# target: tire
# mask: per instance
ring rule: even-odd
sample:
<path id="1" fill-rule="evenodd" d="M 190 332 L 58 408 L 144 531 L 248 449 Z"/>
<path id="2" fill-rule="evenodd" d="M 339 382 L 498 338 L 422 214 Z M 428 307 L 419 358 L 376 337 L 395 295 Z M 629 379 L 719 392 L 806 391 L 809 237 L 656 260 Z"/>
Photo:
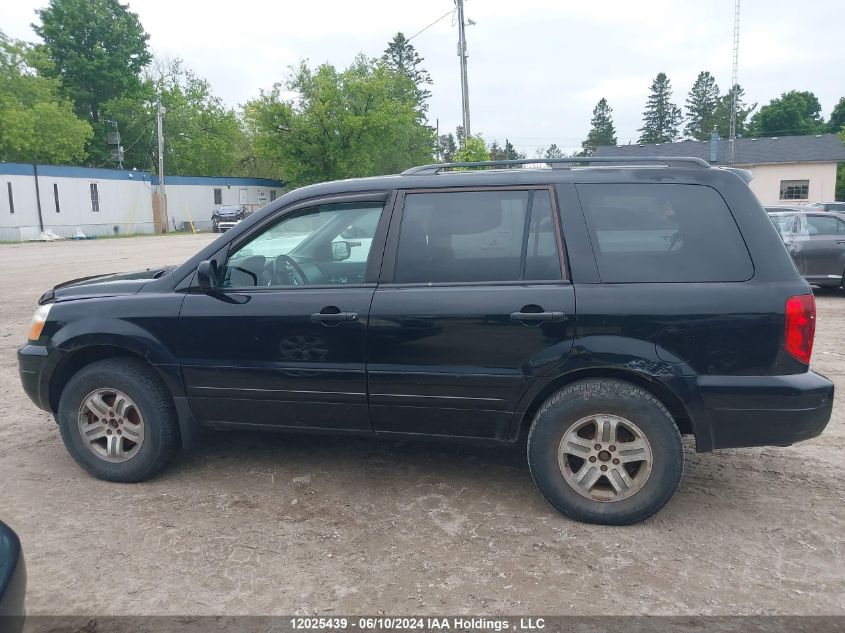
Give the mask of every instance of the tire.
<path id="1" fill-rule="evenodd" d="M 58 421 L 65 446 L 77 464 L 94 476 L 103 480 L 129 483 L 146 480 L 161 470 L 178 450 L 180 443 L 177 415 L 170 394 L 153 369 L 140 360 L 124 358 L 110 358 L 87 365 L 71 377 L 61 394 L 58 410 Z M 102 406 L 111 409 L 100 416 Z M 90 437 L 90 441 L 83 437 L 83 430 Z"/>
<path id="2" fill-rule="evenodd" d="M 587 379 L 564 387 L 547 400 L 535 415 L 528 436 L 527 452 L 530 472 L 541 493 L 558 511 L 577 521 L 609 525 L 627 525 L 640 522 L 652 516 L 666 504 L 675 492 L 683 473 L 683 451 L 680 433 L 670 413 L 651 393 L 630 383 L 614 379 Z"/>

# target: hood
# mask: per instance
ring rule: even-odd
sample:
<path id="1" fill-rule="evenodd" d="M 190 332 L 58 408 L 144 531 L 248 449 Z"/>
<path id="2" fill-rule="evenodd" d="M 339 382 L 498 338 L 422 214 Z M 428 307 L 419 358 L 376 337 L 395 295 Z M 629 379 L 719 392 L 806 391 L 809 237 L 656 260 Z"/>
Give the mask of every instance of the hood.
<path id="1" fill-rule="evenodd" d="M 175 265 L 165 267 L 155 267 L 140 271 L 125 273 L 112 273 L 74 279 L 56 285 L 53 289 L 46 292 L 39 300 L 39 305 L 51 301 L 59 301 L 87 297 L 100 297 L 135 294 L 151 280 L 159 278 L 175 269 Z"/>

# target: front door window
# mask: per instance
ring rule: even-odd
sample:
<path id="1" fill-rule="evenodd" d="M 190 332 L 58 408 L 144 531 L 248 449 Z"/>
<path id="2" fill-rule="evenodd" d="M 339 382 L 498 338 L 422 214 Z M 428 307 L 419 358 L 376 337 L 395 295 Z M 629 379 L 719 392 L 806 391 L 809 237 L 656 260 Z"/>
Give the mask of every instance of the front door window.
<path id="1" fill-rule="evenodd" d="M 383 209 L 382 203 L 344 203 L 317 206 L 282 218 L 236 249 L 227 262 L 223 272 L 223 287 L 230 288 L 306 286 L 311 285 L 346 285 L 363 283 L 373 238 Z"/>

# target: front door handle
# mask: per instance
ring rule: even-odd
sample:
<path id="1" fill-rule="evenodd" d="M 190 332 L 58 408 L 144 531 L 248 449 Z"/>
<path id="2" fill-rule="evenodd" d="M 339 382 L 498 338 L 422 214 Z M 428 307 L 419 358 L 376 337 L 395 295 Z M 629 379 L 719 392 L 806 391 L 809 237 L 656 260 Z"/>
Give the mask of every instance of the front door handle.
<path id="1" fill-rule="evenodd" d="M 358 321 L 358 314 L 355 312 L 343 312 L 333 306 L 329 306 L 317 313 L 313 313 L 310 317 L 311 321 L 316 323 L 320 323 L 327 326 L 334 326 L 346 321 Z"/>
<path id="2" fill-rule="evenodd" d="M 524 323 L 529 322 L 533 323 L 550 322 L 556 321 L 554 322 L 564 321 L 566 318 L 566 313 L 556 311 L 550 312 L 528 312 L 518 311 L 510 314 L 510 320 Z"/>

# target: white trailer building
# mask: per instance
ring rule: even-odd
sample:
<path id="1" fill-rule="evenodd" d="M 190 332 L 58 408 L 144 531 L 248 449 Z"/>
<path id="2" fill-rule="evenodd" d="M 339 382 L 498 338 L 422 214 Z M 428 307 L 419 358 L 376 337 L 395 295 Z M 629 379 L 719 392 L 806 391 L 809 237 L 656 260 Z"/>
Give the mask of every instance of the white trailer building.
<path id="1" fill-rule="evenodd" d="M 0 163 L 0 241 L 24 241 L 38 238 L 42 230 L 72 238 L 79 230 L 87 236 L 101 236 L 154 232 L 152 194 L 158 187 L 158 178 L 145 171 L 11 163 Z M 243 204 L 250 210 L 256 210 L 281 195 L 284 185 L 279 181 L 257 178 L 173 176 L 165 179 L 170 230 L 190 230 L 191 221 L 197 230 L 210 228 L 212 210 L 222 205 Z"/>

